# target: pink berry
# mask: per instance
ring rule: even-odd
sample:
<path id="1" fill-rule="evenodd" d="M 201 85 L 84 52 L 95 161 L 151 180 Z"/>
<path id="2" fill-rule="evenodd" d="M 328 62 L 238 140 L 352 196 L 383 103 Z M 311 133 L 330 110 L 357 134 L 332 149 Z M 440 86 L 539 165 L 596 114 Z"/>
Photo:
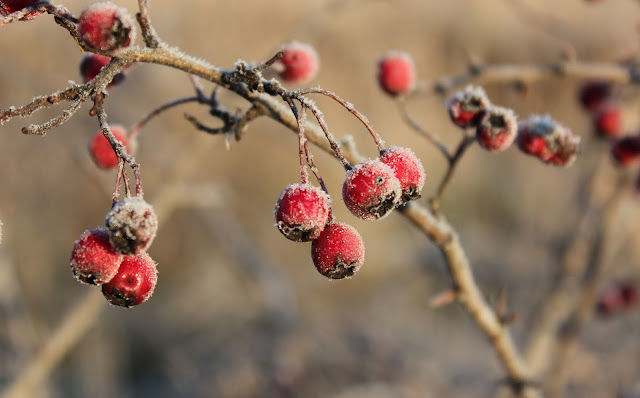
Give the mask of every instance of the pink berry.
<path id="1" fill-rule="evenodd" d="M 0 0 L 0 13 L 3 17 L 13 13 L 21 10 L 28 7 L 38 4 L 39 0 Z M 26 14 L 24 17 L 20 18 L 21 21 L 31 20 L 44 13 L 44 10 L 38 10 L 36 11 L 32 11 Z"/>
<path id="2" fill-rule="evenodd" d="M 595 113 L 593 119 L 593 124 L 597 134 L 602 137 L 616 137 L 620 135 L 621 131 L 621 126 L 622 120 L 620 107 L 616 104 L 611 103 L 607 103 L 601 105 Z"/>
<path id="3" fill-rule="evenodd" d="M 312 185 L 299 183 L 287 186 L 278 198 L 276 204 L 274 212 L 277 227 L 284 236 L 291 240 L 299 242 L 306 242 L 318 238 L 328 221 L 330 210 L 330 200 L 328 194 L 321 189 Z"/>
<path id="4" fill-rule="evenodd" d="M 142 199 L 134 198 L 127 198 L 122 201 L 118 201 L 107 214 L 105 220 L 105 224 L 108 231 L 111 244 L 117 252 L 128 255 L 137 254 L 146 249 L 150 246 L 156 234 L 158 226 L 158 222 L 157 217 L 151 205 Z"/>
<path id="5" fill-rule="evenodd" d="M 153 294 L 157 281 L 157 271 L 156 264 L 146 252 L 142 252 L 134 256 L 125 256 L 116 275 L 110 281 L 102 286 L 102 292 L 105 297 L 111 304 L 126 308 L 138 305 L 144 302 Z"/>
<path id="6" fill-rule="evenodd" d="M 600 107 L 602 103 L 609 99 L 611 95 L 611 84 L 603 81 L 588 81 L 580 88 L 579 95 L 579 100 L 584 109 L 591 112 L 595 111 Z"/>
<path id="7" fill-rule="evenodd" d="M 323 275 L 332 279 L 340 279 L 351 276 L 360 269 L 364 261 L 365 250 L 363 241 L 360 235 L 355 228 L 347 224 L 343 223 L 330 222 L 325 228 L 318 238 L 312 242 L 311 254 L 313 262 L 317 270 Z"/>
<path id="8" fill-rule="evenodd" d="M 458 127 L 465 128 L 476 126 L 484 114 L 491 104 L 484 90 L 480 87 L 467 86 L 464 90 L 454 93 L 448 102 L 448 111 L 451 119 Z"/>
<path id="9" fill-rule="evenodd" d="M 70 267 L 73 274 L 80 282 L 96 285 L 103 284 L 109 282 L 117 273 L 124 256 L 116 252 L 109 242 L 109 235 L 105 229 L 94 229 L 85 231 L 75 243 L 71 254 Z"/>
<path id="10" fill-rule="evenodd" d="M 83 43 L 89 47 L 99 51 L 110 51 L 129 46 L 135 38 L 136 32 L 132 17 L 126 9 L 122 8 L 111 2 L 99 2 L 88 5 L 84 8 L 78 20 L 78 32 Z"/>
<path id="11" fill-rule="evenodd" d="M 83 78 L 83 81 L 86 83 L 92 80 L 96 77 L 103 67 L 107 65 L 111 61 L 111 57 L 86 52 L 82 58 L 79 65 L 80 73 Z M 110 87 L 118 84 L 123 81 L 125 77 L 124 73 L 121 72 L 116 74 L 107 87 Z"/>
<path id="12" fill-rule="evenodd" d="M 377 66 L 377 79 L 380 86 L 386 93 L 392 96 L 406 95 L 415 89 L 416 81 L 416 73 L 413 59 L 409 53 L 397 51 L 391 51 L 384 54 L 379 58 Z"/>
<path id="13" fill-rule="evenodd" d="M 640 163 L 640 136 L 628 136 L 620 139 L 613 143 L 611 150 L 612 155 L 615 161 L 619 166 L 628 167 L 638 163 Z"/>
<path id="14" fill-rule="evenodd" d="M 276 63 L 276 67 L 280 68 L 279 76 L 284 81 L 289 83 L 298 84 L 306 83 L 315 77 L 319 68 L 319 59 L 316 51 L 311 45 L 294 41 L 280 48 L 283 53 L 283 58 Z"/>
<path id="15" fill-rule="evenodd" d="M 382 218 L 389 214 L 399 203 L 401 199 L 402 193 L 400 182 L 396 177 L 391 167 L 381 162 L 379 158 L 358 164 L 352 169 L 348 171 L 342 190 L 343 200 L 347 208 L 357 217 L 366 220 L 374 220 Z"/>
<path id="16" fill-rule="evenodd" d="M 97 131 L 89 143 L 89 151 L 94 161 L 99 168 L 106 169 L 110 169 L 116 167 L 118 164 L 118 159 L 114 151 L 106 137 L 103 135 L 102 130 Z M 129 140 L 126 129 L 122 126 L 118 125 L 111 126 L 111 130 L 115 138 L 119 141 L 126 147 L 129 154 L 135 153 L 135 143 L 133 140 Z"/>
<path id="17" fill-rule="evenodd" d="M 401 202 L 403 203 L 420 198 L 422 189 L 425 183 L 426 175 L 422 162 L 417 157 L 410 149 L 393 146 L 382 153 L 379 160 L 390 167 L 393 171 L 400 184 L 402 192 Z"/>
<path id="18" fill-rule="evenodd" d="M 504 107 L 491 106 L 486 111 L 480 120 L 477 126 L 476 133 L 477 140 L 481 147 L 489 151 L 503 151 L 510 147 L 516 137 L 518 129 L 517 120 L 513 111 Z"/>
<path id="19" fill-rule="evenodd" d="M 575 137 L 569 129 L 556 122 L 548 116 L 543 116 L 535 115 L 518 123 L 518 130 L 517 143 L 520 150 L 525 153 L 536 157 L 548 164 L 567 166 L 571 165 L 576 159 L 580 141 L 580 137 Z"/>

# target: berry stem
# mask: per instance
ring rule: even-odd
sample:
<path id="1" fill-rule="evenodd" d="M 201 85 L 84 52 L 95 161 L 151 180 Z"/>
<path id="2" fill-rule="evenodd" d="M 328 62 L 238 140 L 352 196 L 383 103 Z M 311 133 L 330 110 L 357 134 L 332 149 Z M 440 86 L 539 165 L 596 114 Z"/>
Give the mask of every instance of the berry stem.
<path id="1" fill-rule="evenodd" d="M 329 193 L 324 181 L 319 172 L 317 168 L 313 159 L 313 156 L 310 151 L 308 143 L 308 140 L 305 139 L 304 144 L 304 148 L 307 162 L 312 172 L 318 181 L 321 187 L 327 194 Z"/>
<path id="2" fill-rule="evenodd" d="M 301 180 L 302 184 L 308 184 L 308 177 L 307 164 L 305 160 L 305 155 L 304 144 L 306 140 L 304 132 L 306 121 L 306 112 L 303 106 L 299 112 L 295 104 L 292 99 L 288 98 L 286 100 L 292 111 L 296 119 L 298 126 L 298 146 L 300 169 Z"/>
<path id="3" fill-rule="evenodd" d="M 136 15 L 136 18 L 141 28 L 142 36 L 145 43 L 148 48 L 156 48 L 161 45 L 161 41 L 158 37 L 156 32 L 152 25 L 148 16 L 148 0 L 138 0 L 139 11 Z"/>
<path id="4" fill-rule="evenodd" d="M 435 135 L 434 135 L 422 128 L 422 126 L 414 120 L 408 111 L 406 102 L 404 97 L 399 97 L 397 102 L 401 115 L 404 119 L 407 124 L 414 130 L 424 137 L 440 151 L 447 160 L 447 161 L 451 162 L 452 156 L 449 151 L 446 145 Z"/>
<path id="5" fill-rule="evenodd" d="M 132 138 L 138 134 L 143 127 L 150 121 L 155 117 L 159 115 L 163 112 L 179 105 L 192 102 L 200 102 L 201 98 L 198 96 L 193 96 L 191 97 L 185 97 L 173 99 L 162 105 L 153 110 L 137 123 L 130 129 L 127 135 L 128 138 Z"/>
<path id="6" fill-rule="evenodd" d="M 449 163 L 447 171 L 440 183 L 435 196 L 430 201 L 431 208 L 435 215 L 439 213 L 440 203 L 442 197 L 463 155 L 470 146 L 476 139 L 475 135 L 466 135 L 459 143 L 454 154 L 449 159 Z"/>

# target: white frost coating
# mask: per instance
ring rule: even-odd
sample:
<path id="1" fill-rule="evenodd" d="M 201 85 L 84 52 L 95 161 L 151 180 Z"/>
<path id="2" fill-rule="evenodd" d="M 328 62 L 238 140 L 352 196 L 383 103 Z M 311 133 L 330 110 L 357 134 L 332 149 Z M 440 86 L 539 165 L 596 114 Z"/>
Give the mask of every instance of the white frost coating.
<path id="1" fill-rule="evenodd" d="M 106 216 L 105 220 L 105 224 L 109 234 L 109 239 L 113 247 L 119 252 L 125 254 L 137 254 L 150 246 L 156 234 L 158 226 L 158 222 L 157 217 L 152 207 L 145 200 L 134 198 L 128 198 L 124 200 L 116 203 Z"/>

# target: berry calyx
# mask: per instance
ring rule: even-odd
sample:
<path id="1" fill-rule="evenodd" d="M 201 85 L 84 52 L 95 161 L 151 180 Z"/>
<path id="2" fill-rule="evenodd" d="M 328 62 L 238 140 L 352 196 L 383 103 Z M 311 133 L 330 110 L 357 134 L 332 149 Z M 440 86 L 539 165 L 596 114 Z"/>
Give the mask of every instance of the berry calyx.
<path id="1" fill-rule="evenodd" d="M 593 125 L 597 134 L 601 137 L 615 137 L 620 136 L 622 120 L 620 107 L 616 104 L 611 103 L 607 103 L 601 105 L 595 113 L 593 117 Z"/>
<path id="2" fill-rule="evenodd" d="M 116 202 L 110 211 L 106 214 L 105 223 L 111 244 L 117 252 L 129 255 L 137 254 L 146 249 L 150 246 L 156 234 L 158 226 L 158 222 L 157 217 L 151 205 L 142 199 L 136 198 L 127 198 L 123 200 Z"/>
<path id="3" fill-rule="evenodd" d="M 401 200 L 403 204 L 409 201 L 420 198 L 422 189 L 424 186 L 426 174 L 422 163 L 411 149 L 392 146 L 383 152 L 380 157 L 380 161 L 388 166 L 393 170 L 394 174 L 400 183 L 402 193 Z"/>
<path id="4" fill-rule="evenodd" d="M 328 194 L 320 188 L 307 184 L 298 183 L 287 186 L 277 199 L 276 205 L 274 210 L 276 225 L 281 233 L 286 237 L 291 240 L 299 242 L 307 242 L 317 238 L 325 227 L 329 219 L 330 207 L 330 200 Z"/>
<path id="5" fill-rule="evenodd" d="M 379 58 L 377 66 L 377 79 L 380 86 L 386 93 L 392 96 L 406 95 L 415 89 L 416 81 L 416 74 L 414 61 L 409 53 L 398 51 L 391 51 L 384 54 Z"/>
<path id="6" fill-rule="evenodd" d="M 517 120 L 515 114 L 511 109 L 494 106 L 489 107 L 480 120 L 477 126 L 476 133 L 477 140 L 480 146 L 486 150 L 495 152 L 506 150 L 514 141 L 516 137 L 518 129 Z"/>
<path id="7" fill-rule="evenodd" d="M 282 47 L 283 58 L 274 65 L 281 69 L 279 75 L 282 80 L 289 83 L 300 84 L 310 81 L 316 76 L 319 68 L 319 59 L 316 51 L 311 45 L 295 41 L 294 41 Z"/>
<path id="8" fill-rule="evenodd" d="M 580 88 L 579 95 L 579 100 L 584 109 L 591 112 L 596 111 L 604 102 L 610 98 L 612 89 L 610 83 L 602 81 L 588 81 Z"/>
<path id="9" fill-rule="evenodd" d="M 548 116 L 534 115 L 518 123 L 518 135 L 516 139 L 519 149 L 525 153 L 538 158 L 545 163 L 562 166 L 569 166 L 575 161 L 577 154 L 580 141 L 579 137 L 574 136 L 571 130 L 561 125 Z"/>
<path id="10" fill-rule="evenodd" d="M 111 2 L 99 2 L 88 5 L 84 8 L 78 20 L 78 31 L 80 38 L 85 45 L 93 49 L 100 51 L 110 51 L 129 46 L 135 38 L 136 32 L 132 17 L 126 9 L 122 8 Z"/>
<path id="11" fill-rule="evenodd" d="M 95 78 L 103 67 L 107 65 L 111 61 L 111 57 L 86 52 L 82 58 L 79 65 L 80 73 L 85 83 L 89 82 Z M 107 87 L 110 87 L 118 84 L 123 81 L 125 77 L 124 73 L 120 72 L 115 75 Z"/>
<path id="12" fill-rule="evenodd" d="M 102 285 L 102 292 L 105 298 L 113 305 L 127 308 L 138 305 L 144 302 L 153 294 L 157 281 L 157 271 L 156 264 L 146 252 L 142 252 L 134 256 L 125 256 L 116 275 L 107 283 Z"/>
<path id="13" fill-rule="evenodd" d="M 365 250 L 363 241 L 360 235 L 354 227 L 344 223 L 330 222 L 325 228 L 318 238 L 312 242 L 311 253 L 312 259 L 316 268 L 321 274 L 330 279 L 340 279 L 353 276 L 360 268 L 364 262 Z"/>
<path id="14" fill-rule="evenodd" d="M 13 13 L 21 10 L 25 8 L 33 6 L 40 2 L 37 0 L 0 0 L 0 13 L 3 17 Z M 32 20 L 45 12 L 44 10 L 36 10 L 28 13 L 19 20 L 23 21 Z"/>
<path id="15" fill-rule="evenodd" d="M 70 267 L 73 274 L 80 282 L 88 284 L 97 285 L 103 284 L 109 282 L 117 273 L 124 256 L 116 252 L 109 241 L 109 235 L 105 229 L 100 228 L 85 231 L 75 243 L 72 252 L 70 262 Z"/>
<path id="16" fill-rule="evenodd" d="M 384 217 L 390 213 L 399 203 L 401 199 L 402 193 L 400 182 L 390 166 L 380 161 L 380 159 L 375 159 L 358 164 L 352 169 L 348 171 L 346 179 L 343 185 L 342 195 L 344 203 L 351 213 L 357 217 L 366 220 L 376 220 Z"/>
<path id="17" fill-rule="evenodd" d="M 98 167 L 102 169 L 112 169 L 118 165 L 118 158 L 111 145 L 102 132 L 102 130 L 100 130 L 94 134 L 89 144 L 89 151 L 92 158 Z M 129 140 L 126 129 L 122 126 L 118 125 L 112 125 L 111 130 L 115 138 L 123 144 L 127 148 L 127 152 L 131 155 L 135 153 L 135 143 L 133 140 Z"/>
<path id="18" fill-rule="evenodd" d="M 459 91 L 453 94 L 447 103 L 449 115 L 453 123 L 462 128 L 466 128 L 476 126 L 484 114 L 491 104 L 484 90 L 480 87 L 467 86 L 463 91 Z"/>
<path id="19" fill-rule="evenodd" d="M 611 148 L 611 153 L 617 165 L 624 167 L 628 167 L 637 163 L 640 163 L 640 136 L 630 136 L 624 137 L 614 142 Z"/>

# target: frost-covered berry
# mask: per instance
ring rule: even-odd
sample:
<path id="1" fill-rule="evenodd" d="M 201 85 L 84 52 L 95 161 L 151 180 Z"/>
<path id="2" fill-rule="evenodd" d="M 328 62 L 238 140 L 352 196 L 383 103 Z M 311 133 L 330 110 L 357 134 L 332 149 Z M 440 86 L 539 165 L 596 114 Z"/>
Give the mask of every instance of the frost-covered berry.
<path id="1" fill-rule="evenodd" d="M 121 201 L 118 201 L 106 215 L 105 222 L 111 244 L 117 252 L 129 255 L 138 253 L 148 248 L 151 244 L 156 234 L 158 226 L 158 222 L 157 217 L 151 205 L 142 199 L 136 198 L 127 198 Z"/>
<path id="2" fill-rule="evenodd" d="M 78 20 L 78 31 L 80 38 L 84 44 L 91 48 L 101 51 L 110 51 L 129 46 L 135 38 L 136 34 L 136 30 L 132 17 L 126 9 L 122 8 L 111 2 L 99 2 L 88 5 L 84 8 Z"/>
<path id="3" fill-rule="evenodd" d="M 319 59 L 316 51 L 311 45 L 295 41 L 281 47 L 283 54 L 283 58 L 274 65 L 280 69 L 279 75 L 282 80 L 289 83 L 298 84 L 306 83 L 315 77 L 319 68 Z"/>
<path id="4" fill-rule="evenodd" d="M 494 106 L 490 106 L 486 111 L 478 123 L 476 130 L 476 137 L 480 146 L 489 151 L 504 151 L 514 142 L 518 130 L 517 119 L 514 113 L 511 109 Z"/>
<path id="5" fill-rule="evenodd" d="M 36 0 L 0 0 L 0 13 L 2 16 L 6 16 L 15 12 L 23 9 L 35 5 L 40 1 Z M 44 10 L 38 10 L 36 11 L 32 11 L 26 14 L 24 17 L 20 18 L 21 21 L 31 20 L 44 13 Z"/>
<path id="6" fill-rule="evenodd" d="M 299 183 L 287 186 L 277 199 L 276 205 L 274 210 L 276 225 L 282 234 L 289 239 L 298 242 L 306 242 L 317 238 L 324 228 L 328 221 L 330 210 L 330 200 L 328 194 L 321 189 L 312 185 Z"/>
<path id="7" fill-rule="evenodd" d="M 640 163 L 640 136 L 630 136 L 624 137 L 614 142 L 611 148 L 611 153 L 615 161 L 619 166 L 628 167 L 638 163 Z"/>
<path id="8" fill-rule="evenodd" d="M 518 123 L 518 130 L 517 143 L 520 150 L 525 153 L 536 157 L 548 164 L 567 166 L 571 165 L 576 159 L 580 141 L 579 137 L 574 136 L 571 130 L 561 125 L 548 116 L 534 115 Z"/>
<path id="9" fill-rule="evenodd" d="M 343 200 L 347 208 L 357 217 L 366 220 L 374 220 L 382 218 L 390 213 L 400 202 L 402 194 L 400 182 L 396 177 L 391 167 L 381 162 L 379 158 L 358 164 L 352 169 L 348 171 L 342 190 Z"/>
<path id="10" fill-rule="evenodd" d="M 621 126 L 622 120 L 620 107 L 616 104 L 612 103 L 605 103 L 600 106 L 593 116 L 593 125 L 597 134 L 602 137 L 616 137 L 620 135 L 621 131 Z"/>
<path id="11" fill-rule="evenodd" d="M 399 181 L 401 186 L 402 193 L 401 202 L 403 203 L 420 198 L 422 189 L 426 178 L 426 174 L 422 163 L 411 149 L 392 146 L 383 152 L 380 157 L 380 161 L 390 167 Z"/>
<path id="12" fill-rule="evenodd" d="M 118 164 L 118 159 L 114 151 L 109 142 L 102 132 L 102 130 L 100 130 L 94 134 L 89 144 L 89 151 L 92 158 L 98 167 L 104 169 L 110 169 L 116 167 Z M 122 126 L 118 125 L 112 125 L 111 130 L 115 138 L 123 144 L 127 148 L 127 152 L 131 155 L 135 153 L 135 143 L 128 138 L 126 129 Z"/>
<path id="13" fill-rule="evenodd" d="M 102 285 L 102 291 L 104 296 L 111 304 L 126 308 L 138 305 L 144 302 L 153 294 L 157 281 L 157 271 L 156 264 L 146 252 L 142 252 L 134 256 L 125 256 L 117 273 L 110 282 Z"/>
<path id="14" fill-rule="evenodd" d="M 405 95 L 414 90 L 416 83 L 416 74 L 414 61 L 409 53 L 398 51 L 391 51 L 382 55 L 379 59 L 377 65 L 377 78 L 379 86 L 388 94 L 392 96 Z"/>
<path id="15" fill-rule="evenodd" d="M 97 76 L 101 69 L 111 61 L 111 57 L 90 53 L 87 52 L 81 59 L 79 66 L 80 72 L 84 82 L 86 83 L 92 80 Z M 125 76 L 123 72 L 120 72 L 115 75 L 107 87 L 110 87 L 118 84 L 124 80 Z"/>
<path id="16" fill-rule="evenodd" d="M 447 103 L 449 115 L 454 124 L 462 128 L 466 128 L 476 126 L 484 114 L 486 110 L 491 104 L 484 90 L 480 87 L 467 86 L 463 91 L 459 91 L 453 94 Z"/>
<path id="17" fill-rule="evenodd" d="M 602 81 L 590 81 L 581 86 L 579 93 L 579 100 L 584 109 L 591 112 L 595 111 L 607 100 L 611 97 L 612 88 L 610 83 Z"/>
<path id="18" fill-rule="evenodd" d="M 100 228 L 85 231 L 75 243 L 72 252 L 70 262 L 70 267 L 73 274 L 80 282 L 96 285 L 107 283 L 115 276 L 124 257 L 122 254 L 117 253 L 110 243 L 108 234 L 105 229 Z"/>
<path id="19" fill-rule="evenodd" d="M 311 253 L 313 262 L 317 270 L 326 277 L 333 279 L 340 279 L 351 276 L 360 269 L 364 261 L 365 251 L 363 240 L 355 228 L 345 223 L 330 222 L 325 228 L 318 238 L 312 242 Z"/>

